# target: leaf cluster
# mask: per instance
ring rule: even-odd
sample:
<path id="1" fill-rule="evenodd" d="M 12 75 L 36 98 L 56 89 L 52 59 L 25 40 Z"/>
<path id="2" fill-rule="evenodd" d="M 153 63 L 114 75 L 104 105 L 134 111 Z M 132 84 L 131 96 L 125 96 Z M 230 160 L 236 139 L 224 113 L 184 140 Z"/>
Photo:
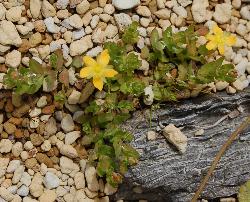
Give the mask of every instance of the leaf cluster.
<path id="1" fill-rule="evenodd" d="M 123 123 L 125 121 L 130 118 L 130 112 L 134 110 L 134 106 L 130 101 L 119 98 L 116 93 L 110 93 L 106 95 L 105 102 L 101 105 L 95 100 L 90 101 L 89 105 L 85 109 L 85 114 L 81 118 L 82 125 L 82 129 L 86 135 L 83 138 L 82 144 L 87 145 L 93 145 L 94 148 L 89 155 L 89 159 L 97 165 L 97 171 L 98 175 L 102 177 L 106 177 L 107 182 L 116 187 L 122 180 L 122 176 L 127 170 L 129 165 L 134 165 L 138 160 L 139 156 L 137 152 L 134 148 L 129 145 L 129 142 L 133 140 L 133 135 L 119 128 L 119 124 Z"/>
<path id="2" fill-rule="evenodd" d="M 4 84 L 9 88 L 14 89 L 15 94 L 19 95 L 28 94 L 33 94 L 37 92 L 42 86 L 45 81 L 47 84 L 47 88 L 51 90 L 53 86 L 55 81 L 57 80 L 58 72 L 62 70 L 63 68 L 63 58 L 62 51 L 58 50 L 51 54 L 50 59 L 50 65 L 45 67 L 34 59 L 30 59 L 28 68 L 23 67 L 15 68 L 9 68 L 7 73 L 4 77 Z"/>
<path id="3" fill-rule="evenodd" d="M 127 29 L 126 28 L 122 37 L 122 39 L 123 43 L 128 44 L 129 44 L 133 45 L 137 43 L 139 39 L 139 35 L 138 28 L 139 23 L 134 21 Z"/>
<path id="4" fill-rule="evenodd" d="M 167 28 L 163 33 L 161 38 L 156 28 L 153 30 L 150 37 L 151 47 L 145 47 L 142 51 L 143 57 L 149 61 L 151 66 L 155 68 L 153 69 L 154 87 L 154 92 L 156 95 L 156 100 L 175 100 L 177 96 L 173 96 L 184 89 L 188 89 L 190 90 L 195 89 L 197 85 L 210 83 L 216 81 L 226 81 L 230 83 L 235 81 L 236 76 L 233 64 L 223 64 L 224 58 L 222 57 L 212 62 L 207 61 L 208 58 L 214 51 L 208 51 L 204 45 L 197 46 L 198 35 L 193 26 L 191 26 L 184 31 L 174 33 L 171 27 Z"/>
<path id="5" fill-rule="evenodd" d="M 141 67 L 142 63 L 138 55 L 134 51 L 129 51 L 131 50 L 131 46 L 138 42 L 139 39 L 138 24 L 137 22 L 133 22 L 124 32 L 122 36 L 122 40 L 118 43 L 112 42 L 106 42 L 103 48 L 108 49 L 111 59 L 111 63 L 114 67 L 119 73 L 117 77 L 117 81 L 110 83 L 111 90 L 114 91 L 118 91 L 118 90 L 124 94 L 138 96 L 142 95 L 146 82 L 138 78 L 135 72 Z M 133 50 L 133 46 L 132 49 Z"/>
<path id="6" fill-rule="evenodd" d="M 43 66 L 35 60 L 31 58 L 28 68 L 21 67 L 18 69 L 13 68 L 9 68 L 7 73 L 4 77 L 4 84 L 9 88 L 14 88 L 16 94 L 21 95 L 26 93 L 27 94 L 33 94 L 37 92 L 41 87 L 43 83 L 44 78 L 45 78 Z"/>

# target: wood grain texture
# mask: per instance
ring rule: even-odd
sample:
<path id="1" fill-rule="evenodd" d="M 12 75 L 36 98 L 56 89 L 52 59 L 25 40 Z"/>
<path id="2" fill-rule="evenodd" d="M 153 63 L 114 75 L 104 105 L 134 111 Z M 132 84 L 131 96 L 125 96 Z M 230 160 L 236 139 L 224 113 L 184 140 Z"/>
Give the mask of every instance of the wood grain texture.
<path id="1" fill-rule="evenodd" d="M 188 202 L 191 198 L 209 167 L 220 148 L 231 134 L 250 113 L 250 90 L 233 95 L 228 95 L 225 93 L 219 93 L 215 95 L 208 95 L 176 103 L 163 104 L 161 108 L 153 112 L 152 121 L 152 130 L 158 131 L 157 139 L 154 141 L 148 141 L 145 134 L 150 130 L 149 125 L 148 111 L 136 112 L 131 120 L 126 123 L 125 128 L 129 130 L 134 134 L 135 138 L 132 144 L 139 152 L 141 156 L 139 164 L 137 166 L 130 169 L 125 178 L 124 184 L 120 186 L 118 193 L 114 197 L 114 199 L 124 199 L 128 200 L 145 199 L 152 201 L 181 202 Z M 239 186 L 250 178 L 250 127 L 248 127 L 232 145 L 222 158 L 207 186 L 202 195 L 203 198 L 210 199 L 231 195 L 237 193 Z M 161 133 L 161 128 L 171 123 L 175 124 L 178 127 L 182 128 L 183 133 L 187 135 L 188 139 L 188 144 L 187 151 L 182 155 L 171 145 L 168 143 Z M 232 111 L 236 112 L 239 107 L 244 110 L 237 117 L 231 118 L 228 116 Z M 203 128 L 206 132 L 201 136 L 194 136 L 195 132 Z M 135 193 L 132 191 L 134 187 L 141 187 L 141 193 Z"/>

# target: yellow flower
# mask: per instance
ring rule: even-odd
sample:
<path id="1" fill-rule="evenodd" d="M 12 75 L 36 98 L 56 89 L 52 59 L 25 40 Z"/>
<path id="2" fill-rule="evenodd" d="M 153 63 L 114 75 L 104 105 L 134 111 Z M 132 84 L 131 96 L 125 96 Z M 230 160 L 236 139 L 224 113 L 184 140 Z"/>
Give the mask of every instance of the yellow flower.
<path id="1" fill-rule="evenodd" d="M 92 58 L 88 56 L 84 56 L 83 59 L 85 65 L 87 66 L 80 70 L 80 77 L 83 78 L 89 78 L 87 79 L 93 78 L 93 83 L 95 87 L 101 91 L 103 88 L 104 82 L 106 82 L 106 77 L 110 78 L 115 76 L 115 75 L 119 73 L 113 69 L 112 70 L 112 66 L 108 65 L 110 60 L 110 56 L 109 55 L 108 50 L 105 50 L 98 56 L 96 61 Z"/>
<path id="2" fill-rule="evenodd" d="M 226 32 L 223 32 L 221 28 L 219 28 L 216 24 L 212 29 L 212 30 L 213 31 L 206 35 L 206 39 L 209 41 L 206 46 L 207 49 L 209 50 L 213 50 L 217 48 L 218 48 L 220 54 L 223 55 L 224 55 L 225 51 L 225 47 L 228 46 L 233 46 L 236 42 L 236 37 Z"/>

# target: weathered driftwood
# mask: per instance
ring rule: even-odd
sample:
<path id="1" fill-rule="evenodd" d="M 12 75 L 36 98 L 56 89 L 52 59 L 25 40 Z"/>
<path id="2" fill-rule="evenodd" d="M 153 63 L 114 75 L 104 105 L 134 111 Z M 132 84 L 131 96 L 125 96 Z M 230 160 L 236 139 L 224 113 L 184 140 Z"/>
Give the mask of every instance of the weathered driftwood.
<path id="1" fill-rule="evenodd" d="M 152 125 L 151 129 L 159 131 L 156 141 L 148 141 L 145 134 L 150 130 L 149 125 L 149 120 L 145 112 L 139 112 L 135 113 L 133 118 L 126 124 L 126 128 L 133 132 L 135 139 L 132 144 L 140 152 L 141 156 L 139 163 L 136 167 L 131 168 L 125 178 L 124 184 L 120 186 L 118 193 L 113 197 L 116 199 L 124 199 L 128 200 L 145 199 L 152 201 L 177 202 L 188 202 L 197 188 L 212 162 L 216 154 L 232 132 L 238 127 L 244 118 L 250 114 L 250 89 L 235 95 L 228 95 L 225 93 L 219 93 L 215 95 L 209 95 L 176 103 L 171 103 L 161 106 L 161 108 L 153 112 Z M 239 186 L 250 178 L 250 127 L 240 135 L 240 136 L 231 146 L 221 160 L 202 195 L 203 198 L 209 199 L 231 195 L 237 193 Z M 187 151 L 182 155 L 171 145 L 168 143 L 159 130 L 161 125 L 165 126 L 171 123 L 183 128 L 181 129 L 188 137 L 188 144 Z M 194 133 L 202 128 L 206 132 L 201 136 L 195 136 Z M 141 187 L 142 193 L 135 193 L 131 190 L 137 186 Z M 244 111 L 240 113 L 236 117 L 239 107 Z M 231 113 L 231 118 L 227 115 Z"/>

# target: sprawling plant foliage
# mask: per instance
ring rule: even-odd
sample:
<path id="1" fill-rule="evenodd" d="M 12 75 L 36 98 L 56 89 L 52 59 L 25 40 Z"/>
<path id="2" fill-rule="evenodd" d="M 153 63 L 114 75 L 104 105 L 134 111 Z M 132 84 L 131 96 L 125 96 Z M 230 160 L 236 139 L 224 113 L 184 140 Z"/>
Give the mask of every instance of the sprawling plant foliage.
<path id="1" fill-rule="evenodd" d="M 212 62 L 208 62 L 207 60 L 213 52 L 207 50 L 205 45 L 201 45 L 197 47 L 198 34 L 195 31 L 193 26 L 190 26 L 187 30 L 174 33 L 170 27 L 165 30 L 162 34 L 162 38 L 161 39 L 158 32 L 155 28 L 152 32 L 150 40 L 152 48 L 146 47 L 142 54 L 144 58 L 149 60 L 152 67 L 153 67 L 154 85 L 154 91 L 157 95 L 157 100 L 171 100 L 175 99 L 177 93 L 186 89 L 192 90 L 201 84 L 208 84 L 215 81 L 226 81 L 230 83 L 235 80 L 235 76 L 234 66 L 231 64 L 223 64 L 224 58 L 222 57 Z"/>
<path id="2" fill-rule="evenodd" d="M 42 86 L 45 80 L 49 89 L 52 88 L 53 84 L 57 79 L 57 75 L 63 67 L 63 58 L 61 50 L 58 50 L 50 56 L 50 65 L 45 67 L 34 59 L 30 59 L 29 63 L 29 67 L 25 68 L 26 67 L 20 67 L 16 69 L 14 68 L 9 68 L 7 73 L 4 78 L 4 84 L 9 88 L 13 88 L 15 93 L 18 95 L 29 94 L 33 94 L 37 92 Z"/>

